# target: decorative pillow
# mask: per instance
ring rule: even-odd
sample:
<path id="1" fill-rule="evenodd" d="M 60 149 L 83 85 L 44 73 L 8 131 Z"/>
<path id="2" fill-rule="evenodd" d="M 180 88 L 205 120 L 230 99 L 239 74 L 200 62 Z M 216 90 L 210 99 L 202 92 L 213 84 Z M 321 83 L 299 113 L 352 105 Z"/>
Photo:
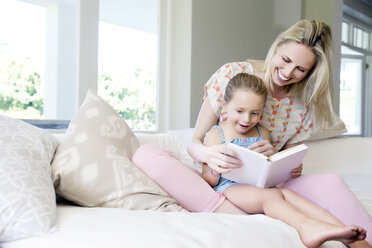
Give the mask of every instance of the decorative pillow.
<path id="1" fill-rule="evenodd" d="M 113 207 L 118 207 L 130 209 L 138 209 L 170 211 L 183 211 L 183 209 L 156 184 L 131 162 L 132 155 L 138 147 L 138 140 L 122 118 L 117 114 L 115 110 L 96 94 L 89 90 L 84 102 L 71 122 L 64 138 L 57 150 L 52 165 L 54 183 L 57 191 L 61 196 L 82 206 Z"/>
<path id="2" fill-rule="evenodd" d="M 334 126 L 323 129 L 315 130 L 314 133 L 305 141 L 318 140 L 334 137 L 338 136 L 346 132 L 347 132 L 347 130 L 344 123 L 343 122 L 338 116 L 336 122 Z"/>
<path id="3" fill-rule="evenodd" d="M 55 226 L 56 222 L 56 200 L 51 175 L 50 163 L 59 142 L 48 132 L 21 121 L 0 115 L 0 224 L 0 241 L 9 241 L 38 235 L 56 230 Z"/>

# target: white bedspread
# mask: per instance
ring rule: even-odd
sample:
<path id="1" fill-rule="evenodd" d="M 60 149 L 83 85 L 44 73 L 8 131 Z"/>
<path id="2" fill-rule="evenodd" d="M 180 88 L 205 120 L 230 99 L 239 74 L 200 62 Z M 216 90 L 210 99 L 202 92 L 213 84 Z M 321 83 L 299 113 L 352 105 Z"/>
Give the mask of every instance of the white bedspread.
<path id="1" fill-rule="evenodd" d="M 59 231 L 48 235 L 10 242 L 0 244 L 0 248 L 127 248 L 148 247 L 175 248 L 189 247 L 216 248 L 239 247 L 266 248 L 299 248 L 304 247 L 295 229 L 278 220 L 274 220 L 263 215 L 252 215 L 248 216 L 208 213 L 169 213 L 150 211 L 133 211 L 124 209 L 102 208 L 85 208 L 73 206 L 59 205 L 57 215 Z M 320 141 L 315 141 L 308 144 L 311 148 L 304 163 L 304 173 L 315 173 L 338 172 L 372 215 L 372 152 L 372 138 L 339 138 Z M 198 170 L 186 152 L 186 144 L 190 136 L 190 129 L 158 135 L 139 135 L 140 143 L 157 143 L 172 151 L 185 163 Z M 321 248 L 340 248 L 345 246 L 339 242 L 327 242 Z"/>
<path id="2" fill-rule="evenodd" d="M 97 248 L 150 247 L 174 248 L 207 247 L 221 248 L 232 247 L 283 248 L 294 247 L 299 248 L 304 247 L 301 243 L 296 230 L 280 221 L 271 219 L 263 215 L 242 216 L 210 213 L 169 213 L 150 211 L 134 211 L 122 209 L 84 208 L 72 206 L 58 206 L 59 231 L 51 234 L 2 244 L 1 248 Z M 339 242 L 329 242 L 322 247 L 345 247 Z"/>

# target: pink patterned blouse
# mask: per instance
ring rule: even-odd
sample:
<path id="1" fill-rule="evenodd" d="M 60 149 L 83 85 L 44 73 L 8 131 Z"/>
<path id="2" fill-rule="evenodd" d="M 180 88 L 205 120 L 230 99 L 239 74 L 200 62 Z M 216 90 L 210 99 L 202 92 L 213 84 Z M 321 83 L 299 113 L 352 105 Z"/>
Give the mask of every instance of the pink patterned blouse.
<path id="1" fill-rule="evenodd" d="M 287 97 L 282 99 L 278 99 L 268 96 L 267 97 L 260 125 L 269 130 L 272 145 L 277 152 L 286 144 L 291 144 L 303 141 L 312 135 L 312 124 L 308 107 L 304 107 L 292 97 Z M 249 62 L 234 62 L 223 65 L 216 73 L 215 72 L 204 86 L 204 93 L 205 91 L 203 101 L 208 98 L 213 110 L 219 118 L 219 122 L 226 121 L 227 117 L 225 112 L 222 111 L 222 102 L 226 87 L 230 79 L 237 74 L 242 72 L 252 74 L 254 74 L 252 64 Z"/>

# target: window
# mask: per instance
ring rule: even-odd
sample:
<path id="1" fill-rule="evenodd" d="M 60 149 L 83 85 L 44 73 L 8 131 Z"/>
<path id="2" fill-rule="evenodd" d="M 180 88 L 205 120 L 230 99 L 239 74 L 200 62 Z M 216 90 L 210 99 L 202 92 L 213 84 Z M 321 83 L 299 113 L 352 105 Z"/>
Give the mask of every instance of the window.
<path id="1" fill-rule="evenodd" d="M 158 46 L 158 0 L 121 1 L 95 0 L 89 1 L 67 0 L 35 0 L 28 2 L 16 0 L 1 0 L 0 8 L 0 113 L 20 119 L 29 119 L 32 124 L 45 123 L 48 127 L 54 124 L 67 123 L 72 118 L 88 89 L 93 89 L 115 108 L 122 117 L 126 119 L 130 127 L 137 130 L 155 130 L 159 129 L 157 120 L 158 92 L 157 76 Z M 98 64 L 98 69 L 81 68 L 81 59 L 85 64 L 94 63 Z M 83 74 L 98 75 L 98 80 L 88 80 L 79 76 Z M 92 52 L 96 48 L 97 57 L 80 51 L 89 46 Z M 84 37 L 92 30 L 98 30 L 99 38 Z M 89 19 L 93 12 L 99 14 L 99 24 L 94 18 Z M 89 12 L 88 16 L 83 15 Z"/>
<path id="2" fill-rule="evenodd" d="M 357 47 L 367 50 L 369 49 L 369 33 L 366 31 L 358 27 L 354 27 L 354 40 L 353 44 Z"/>
<path id="3" fill-rule="evenodd" d="M 348 130 L 347 134 L 352 135 L 362 135 L 362 116 L 363 112 L 362 107 L 362 99 L 363 74 L 363 56 L 353 55 L 355 56 L 350 55 L 348 56 L 344 54 L 341 60 L 340 103 L 340 117 L 344 122 Z"/>
<path id="4" fill-rule="evenodd" d="M 46 15 L 45 8 L 38 6 L 14 0 L 2 0 L 0 4 L 0 108 L 0 113 L 16 118 L 29 119 L 44 119 L 43 107 L 44 108 L 43 94 L 45 78 L 45 27 Z"/>
<path id="5" fill-rule="evenodd" d="M 342 42 L 349 43 L 350 43 L 349 38 L 350 28 L 350 24 L 346 22 L 343 22 L 342 25 Z"/>
<path id="6" fill-rule="evenodd" d="M 157 0 L 149 1 L 136 1 L 137 5 L 133 7 L 133 3 L 129 1 L 123 1 L 120 5 L 121 11 L 114 9 L 110 11 L 111 15 L 107 15 L 104 11 L 108 11 L 107 7 L 101 5 L 100 19 L 106 21 L 100 21 L 99 25 L 98 62 L 98 92 L 105 100 L 111 104 L 114 108 L 127 122 L 130 127 L 139 130 L 156 130 L 157 92 Z M 116 15 L 120 17 L 124 16 L 126 18 L 116 19 Z"/>
<path id="7" fill-rule="evenodd" d="M 370 136 L 372 128 L 370 121 L 372 118 L 371 96 L 372 90 L 372 81 L 370 80 L 371 70 L 370 65 L 372 60 L 371 43 L 370 36 L 371 38 L 372 29 L 367 25 L 363 25 L 359 22 L 357 23 L 350 19 L 343 21 L 342 32 L 341 63 L 340 86 L 340 117 L 344 122 L 348 130 L 347 135 L 351 135 Z"/>

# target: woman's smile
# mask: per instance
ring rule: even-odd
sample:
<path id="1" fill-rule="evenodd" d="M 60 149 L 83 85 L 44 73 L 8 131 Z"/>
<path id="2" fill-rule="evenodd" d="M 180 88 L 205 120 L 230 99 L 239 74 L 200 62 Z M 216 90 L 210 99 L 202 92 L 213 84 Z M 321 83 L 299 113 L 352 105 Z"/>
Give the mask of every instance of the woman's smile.
<path id="1" fill-rule="evenodd" d="M 277 76 L 279 81 L 283 83 L 285 83 L 289 82 L 291 78 L 288 78 L 284 76 L 278 68 L 276 69 L 277 71 Z"/>

